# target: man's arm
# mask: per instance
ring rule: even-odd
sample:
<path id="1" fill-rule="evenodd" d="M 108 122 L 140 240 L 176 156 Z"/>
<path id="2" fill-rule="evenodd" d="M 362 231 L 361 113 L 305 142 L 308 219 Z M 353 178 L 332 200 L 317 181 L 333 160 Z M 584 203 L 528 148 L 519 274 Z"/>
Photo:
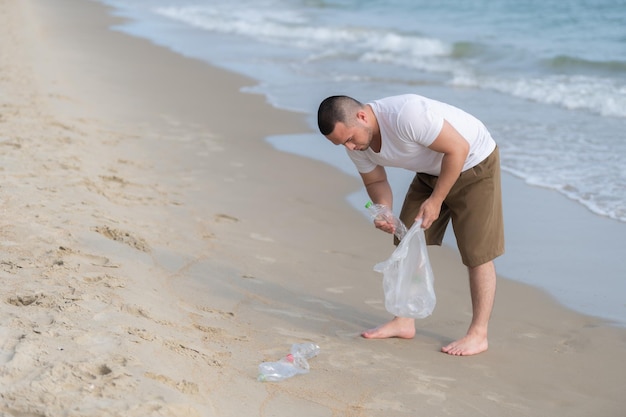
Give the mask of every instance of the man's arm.
<path id="1" fill-rule="evenodd" d="M 444 154 L 442 162 L 441 171 L 432 194 L 422 205 L 416 219 L 422 219 L 422 227 L 426 229 L 430 227 L 435 220 L 439 217 L 440 211 L 444 200 L 459 177 L 469 152 L 469 144 L 465 139 L 454 127 L 445 120 L 441 131 L 435 140 L 428 148 Z"/>
<path id="2" fill-rule="evenodd" d="M 392 207 L 392 191 L 387 179 L 386 172 L 383 166 L 378 165 L 374 170 L 368 173 L 360 173 L 363 183 L 370 198 L 375 204 L 382 204 L 390 208 Z"/>
<path id="3" fill-rule="evenodd" d="M 383 205 L 392 210 L 393 200 L 392 190 L 388 181 L 384 167 L 379 165 L 372 171 L 368 173 L 360 174 L 369 197 L 373 203 Z M 395 233 L 395 226 L 388 222 L 381 220 L 375 220 L 374 224 L 377 228 L 389 233 Z"/>

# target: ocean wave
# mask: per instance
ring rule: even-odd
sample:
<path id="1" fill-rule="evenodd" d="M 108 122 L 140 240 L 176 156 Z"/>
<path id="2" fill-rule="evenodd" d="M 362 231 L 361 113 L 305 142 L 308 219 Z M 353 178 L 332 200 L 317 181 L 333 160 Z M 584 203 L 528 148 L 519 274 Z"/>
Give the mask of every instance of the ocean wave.
<path id="1" fill-rule="evenodd" d="M 571 200 L 576 202 L 587 208 L 591 212 L 598 215 L 622 222 L 626 222 L 626 206 L 621 196 L 626 188 L 626 183 L 610 183 L 604 182 L 605 186 L 599 190 L 597 183 L 590 180 L 586 183 L 578 183 L 575 185 L 565 179 L 547 175 L 539 176 L 529 173 L 528 170 L 517 167 L 517 164 L 509 165 L 503 161 L 502 170 L 511 174 L 523 180 L 526 184 L 551 190 L 558 192 Z M 551 173 L 558 173 L 558 170 Z"/>
<path id="2" fill-rule="evenodd" d="M 562 72 L 568 72 L 591 71 L 613 75 L 615 75 L 623 77 L 626 73 L 626 61 L 617 60 L 603 61 L 597 61 L 564 55 L 560 55 L 544 61 L 545 65 L 550 68 Z"/>
<path id="3" fill-rule="evenodd" d="M 626 142 L 619 141 L 612 143 L 606 139 L 622 123 L 615 119 L 607 121 L 606 126 L 607 132 L 598 131 L 589 122 L 594 116 L 583 116 L 572 119 L 556 111 L 551 118 L 551 124 L 536 123 L 537 116 L 544 113 L 544 109 L 529 109 L 524 120 L 499 126 L 494 130 L 501 149 L 502 161 L 502 169 L 525 180 L 527 184 L 557 191 L 570 199 L 580 203 L 594 213 L 626 223 L 626 170 L 624 166 Z M 567 127 L 562 125 L 568 123 Z"/>
<path id="4" fill-rule="evenodd" d="M 527 77 L 514 78 L 482 77 L 466 72 L 457 74 L 451 81 L 451 85 L 488 89 L 518 97 L 543 103 L 562 106 L 564 108 L 572 110 L 584 110 L 592 113 L 610 117 L 626 117 L 626 84 L 610 78 L 581 75 L 557 75 L 531 78 Z"/>
<path id="5" fill-rule="evenodd" d="M 440 40 L 417 35 L 367 27 L 345 25 L 339 26 L 325 26 L 315 25 L 302 15 L 290 10 L 269 10 L 261 8 L 247 9 L 201 6 L 203 7 L 164 7 L 153 9 L 156 14 L 202 29 L 218 33 L 244 36 L 258 41 L 284 45 L 309 50 L 324 50 L 328 48 L 350 54 L 359 51 L 381 52 L 422 57 L 447 55 L 451 54 L 451 47 Z"/>
<path id="6" fill-rule="evenodd" d="M 516 71 L 509 68 L 504 72 L 497 64 L 503 60 L 510 63 L 511 57 L 484 44 L 468 41 L 452 43 L 420 34 L 370 26 L 318 24 L 314 15 L 288 8 L 266 8 L 262 4 L 241 8 L 234 8 L 229 5 L 218 5 L 162 7 L 153 10 L 157 14 L 197 28 L 215 33 L 239 36 L 293 50 L 299 55 L 301 62 L 311 63 L 336 60 L 336 67 L 346 69 L 345 75 L 333 69 L 332 76 L 348 80 L 366 70 L 370 76 L 384 78 L 376 67 L 358 68 L 354 65 L 343 65 L 348 62 L 386 65 L 380 69 L 384 71 L 394 66 L 450 77 L 449 85 L 498 91 L 516 97 L 611 117 L 626 117 L 626 83 L 620 78 L 626 67 L 626 61 L 598 62 L 562 55 L 545 62 L 552 70 L 560 70 L 558 75 L 530 75 L 510 76 Z M 407 83 L 416 82 L 420 76 L 410 72 L 414 79 L 406 78 Z M 598 72 L 621 74 L 615 77 L 603 75 Z M 485 73 L 492 65 L 496 66 L 495 72 Z M 563 74 L 565 68 L 571 74 Z"/>

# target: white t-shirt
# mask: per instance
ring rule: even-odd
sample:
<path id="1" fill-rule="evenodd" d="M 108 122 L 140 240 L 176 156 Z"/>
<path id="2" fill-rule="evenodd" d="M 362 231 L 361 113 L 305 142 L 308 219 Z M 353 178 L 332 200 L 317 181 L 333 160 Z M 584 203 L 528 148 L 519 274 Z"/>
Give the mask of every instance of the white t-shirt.
<path id="1" fill-rule="evenodd" d="M 377 165 L 404 168 L 411 171 L 439 176 L 443 154 L 428 148 L 438 136 L 443 126 L 444 118 L 466 139 L 470 146 L 469 154 L 461 171 L 465 171 L 480 163 L 492 153 L 496 145 L 486 127 L 475 117 L 451 105 L 414 94 L 407 94 L 385 98 L 369 103 L 377 119 L 381 135 L 381 149 L 378 154 L 370 148 L 364 151 L 347 150 L 349 156 L 355 164 L 360 173 L 370 173 Z"/>

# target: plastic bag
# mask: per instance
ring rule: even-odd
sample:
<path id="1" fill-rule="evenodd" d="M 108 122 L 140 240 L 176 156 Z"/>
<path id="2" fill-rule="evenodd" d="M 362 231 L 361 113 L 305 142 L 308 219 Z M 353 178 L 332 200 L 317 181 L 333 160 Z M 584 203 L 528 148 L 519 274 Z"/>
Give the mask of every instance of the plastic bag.
<path id="1" fill-rule="evenodd" d="M 374 266 L 375 271 L 383 273 L 383 286 L 385 297 L 385 307 L 387 311 L 399 317 L 424 318 L 430 315 L 434 309 L 436 300 L 433 284 L 434 278 L 428 255 L 424 232 L 421 226 L 421 222 L 415 222 L 388 260 L 379 263 Z"/>

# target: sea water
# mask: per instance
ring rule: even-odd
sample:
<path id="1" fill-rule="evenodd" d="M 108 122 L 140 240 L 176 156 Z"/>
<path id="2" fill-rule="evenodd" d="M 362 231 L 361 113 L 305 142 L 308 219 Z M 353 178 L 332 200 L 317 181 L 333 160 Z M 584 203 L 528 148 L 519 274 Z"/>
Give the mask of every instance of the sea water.
<path id="1" fill-rule="evenodd" d="M 401 0 L 101 0 L 130 21 L 114 29 L 142 37 L 178 52 L 251 77 L 259 82 L 245 91 L 265 95 L 272 105 L 305 114 L 315 132 L 317 105 L 328 95 L 347 94 L 365 102 L 388 95 L 414 92 L 459 106 L 483 120 L 500 146 L 503 170 L 531 186 L 540 187 L 577 203 L 591 215 L 615 223 L 606 230 L 625 230 L 626 216 L 626 0 L 443 0 L 439 1 Z M 553 255 L 529 277 L 522 277 L 514 265 L 534 262 L 523 252 L 510 253 L 498 271 L 515 278 L 546 288 L 566 305 L 626 323 L 626 268 L 623 260 L 599 259 L 611 273 L 599 282 L 585 276 L 564 278 L 548 264 Z M 278 149 L 322 160 L 354 176 L 356 172 L 343 152 L 315 133 L 267 138 Z M 411 177 L 410 173 L 392 170 L 390 178 L 398 200 Z M 367 198 L 362 192 L 347 197 L 359 210 Z M 591 292 L 595 302 L 580 299 Z M 522 248 L 543 242 L 523 242 Z M 576 266 L 575 259 L 562 261 Z"/>

